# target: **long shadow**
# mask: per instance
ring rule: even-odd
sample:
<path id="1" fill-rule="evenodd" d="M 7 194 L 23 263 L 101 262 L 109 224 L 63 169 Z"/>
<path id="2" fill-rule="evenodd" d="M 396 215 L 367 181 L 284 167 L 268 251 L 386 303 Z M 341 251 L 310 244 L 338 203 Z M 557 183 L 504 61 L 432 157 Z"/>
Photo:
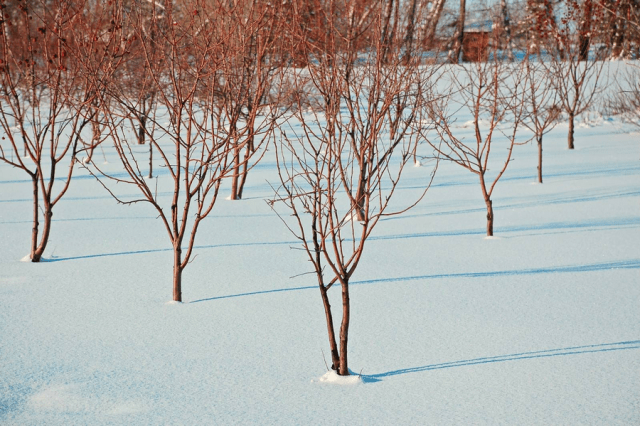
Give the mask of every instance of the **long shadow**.
<path id="1" fill-rule="evenodd" d="M 74 222 L 97 221 L 126 220 L 153 220 L 157 218 L 157 216 L 132 216 L 128 217 L 122 216 L 116 216 L 112 217 L 99 217 L 77 218 L 51 219 L 54 222 Z M 271 217 L 274 215 L 270 213 L 266 213 L 262 214 L 240 214 L 236 215 L 232 214 L 225 214 L 211 215 L 211 217 L 223 219 L 230 218 L 246 218 L 267 217 Z M 32 223 L 32 220 L 24 220 L 20 221 L 0 221 L 0 225 L 9 224 Z"/>
<path id="2" fill-rule="evenodd" d="M 512 232 L 577 229 L 599 228 L 618 229 L 624 227 L 631 227 L 640 226 L 640 218 L 632 217 L 626 218 L 618 218 L 607 220 L 602 220 L 579 222 L 554 222 L 543 225 L 517 226 L 498 228 L 499 232 Z M 369 240 L 374 241 L 436 237 L 476 235 L 484 235 L 486 231 L 481 229 L 474 229 L 472 230 L 447 231 L 420 233 L 398 234 L 375 236 L 369 237 Z M 155 253 L 171 251 L 171 247 L 170 248 L 155 249 L 109 253 L 93 254 L 78 256 L 49 258 L 48 262 L 54 262 L 116 256 L 120 256 Z M 299 241 L 280 241 L 278 242 L 263 242 L 231 243 L 207 245 L 196 245 L 193 249 L 209 249 L 231 247 L 266 246 L 279 245 L 294 245 L 299 243 Z M 127 219 L 138 219 L 136 218 L 124 218 Z M 261 216 L 256 214 L 254 217 Z M 7 222 L 0 222 L 2 224 Z"/>
<path id="3" fill-rule="evenodd" d="M 600 177 L 622 176 L 640 174 L 640 167 L 631 163 L 629 165 L 616 168 L 594 168 L 565 170 L 545 173 L 545 179 L 555 178 L 568 177 L 574 178 L 583 177 L 593 178 Z M 477 185 L 477 181 L 468 177 L 460 178 L 461 177 L 453 178 L 449 177 L 442 180 L 437 179 L 432 185 L 432 188 L 442 187 L 463 186 L 472 186 Z M 398 190 L 407 190 L 424 189 L 424 183 L 418 178 L 404 179 L 404 184 L 398 187 Z M 535 182 L 536 176 L 525 172 L 524 174 L 504 176 L 500 181 L 526 181 Z M 413 182 L 419 182 L 418 184 Z"/>
<path id="4" fill-rule="evenodd" d="M 543 205 L 547 205 L 566 204 L 582 202 L 598 201 L 617 198 L 634 197 L 640 196 L 640 191 L 636 190 L 620 191 L 614 193 L 600 194 L 585 196 L 585 195 L 569 197 L 541 198 L 536 198 L 529 201 L 517 202 L 501 204 L 495 204 L 494 207 L 495 210 L 533 207 Z M 485 207 L 473 208 L 451 210 L 419 213 L 412 213 L 395 216 L 381 219 L 384 221 L 395 220 L 403 220 L 411 218 L 433 216 L 482 212 L 486 211 Z"/>
<path id="5" fill-rule="evenodd" d="M 564 273 L 590 272 L 619 269 L 640 269 L 640 259 L 632 259 L 630 260 L 581 265 L 574 265 L 513 270 L 499 271 L 473 272 L 446 274 L 421 275 L 404 277 L 384 278 L 352 282 L 355 284 L 372 284 L 388 282 L 395 282 L 449 278 L 470 278 L 493 277 L 523 275 L 536 275 L 541 274 Z"/>
<path id="6" fill-rule="evenodd" d="M 590 228 L 615 228 L 640 226 L 640 217 L 624 217 L 622 218 L 616 218 L 600 220 L 593 220 L 578 222 L 574 221 L 558 222 L 554 222 L 538 225 L 502 226 L 496 229 L 496 234 L 529 231 L 558 230 L 583 229 Z M 375 236 L 370 237 L 369 240 L 409 239 L 416 238 L 453 236 L 474 235 L 482 235 L 486 234 L 486 230 L 480 229 L 471 229 L 469 230 L 439 231 L 434 232 L 398 234 Z M 486 211 L 486 209 L 481 210 Z"/>
<path id="7" fill-rule="evenodd" d="M 31 179 L 27 179 L 19 178 L 21 179 L 5 180 L 0 180 L 0 184 L 32 183 Z M 72 180 L 96 180 L 96 178 L 90 174 L 82 174 L 74 173 Z M 169 175 L 168 169 L 161 167 L 154 170 L 154 178 L 157 177 Z M 114 172 L 109 175 L 118 178 L 128 178 L 130 175 L 126 172 Z M 66 182 L 66 179 L 60 178 L 55 180 L 62 182 Z M 145 177 L 147 172 L 145 171 Z"/>
<path id="8" fill-rule="evenodd" d="M 100 221 L 123 220 L 151 220 L 157 218 L 154 216 L 132 216 L 128 217 L 120 216 L 115 216 L 113 217 L 101 217 L 79 218 L 53 219 L 52 218 L 52 222 L 73 222 L 96 221 Z M 0 221 L 0 225 L 5 224 L 33 223 L 33 220 L 25 220 L 21 221 Z"/>
<path id="9" fill-rule="evenodd" d="M 581 202 L 599 201 L 603 200 L 616 198 L 635 197 L 640 196 L 640 190 L 625 190 L 612 193 L 608 193 L 591 195 L 581 195 L 570 197 L 563 196 L 556 198 L 551 198 L 517 203 L 500 205 L 500 208 L 511 208 L 528 207 L 543 204 L 553 205 L 556 204 L 563 204 Z"/>
<path id="10" fill-rule="evenodd" d="M 155 249 L 132 251 L 108 253 L 86 255 L 69 257 L 61 257 L 49 258 L 46 262 L 56 262 L 74 260 L 88 259 L 104 257 L 120 256 L 155 253 L 164 252 L 169 252 L 173 250 L 172 248 L 163 248 L 161 249 Z M 298 241 L 282 241 L 280 242 L 265 242 L 243 243 L 232 243 L 208 245 L 195 245 L 193 249 L 204 249 L 219 248 L 243 246 L 258 246 L 281 245 L 289 245 L 296 244 Z"/>
<path id="11" fill-rule="evenodd" d="M 564 348 L 517 353 L 505 355 L 464 360 L 406 368 L 370 375 L 363 375 L 362 377 L 364 382 L 376 382 L 383 378 L 399 375 L 466 366 L 502 362 L 573 355 L 603 352 L 608 352 L 626 350 L 640 349 L 640 340 L 620 342 L 578 346 Z"/>
<path id="12" fill-rule="evenodd" d="M 592 228 L 612 228 L 640 226 L 640 216 L 632 216 L 628 217 L 621 217 L 605 219 L 589 220 L 580 222 L 576 221 L 550 222 L 541 226 L 537 225 L 506 226 L 500 231 L 509 232 L 536 231 L 541 230 L 577 229 Z"/>
<path id="13" fill-rule="evenodd" d="M 109 199 L 113 199 L 112 195 L 106 194 L 105 195 L 89 196 L 70 196 L 63 198 L 67 201 L 79 201 L 90 200 Z M 32 198 L 19 198 L 15 199 L 0 199 L 0 203 L 14 203 L 33 202 Z M 140 198 L 139 194 L 131 193 L 133 194 L 125 194 L 121 196 L 124 199 L 133 199 Z M 162 191 L 157 193 L 157 196 L 162 197 L 168 197 L 173 195 L 173 192 L 167 191 Z M 246 197 L 242 200 L 268 199 L 270 195 L 269 194 L 264 196 Z"/>
<path id="14" fill-rule="evenodd" d="M 108 199 L 112 199 L 112 196 L 108 195 L 96 196 L 74 197 L 65 197 L 65 200 L 71 201 L 90 200 Z M 31 202 L 34 200 L 31 198 L 26 198 L 24 199 L 10 199 L 0 200 L 0 203 L 14 203 L 27 202 Z"/>
<path id="15" fill-rule="evenodd" d="M 196 303 L 210 301 L 242 297 L 273 293 L 287 292 L 294 291 L 307 290 L 316 289 L 319 287 L 317 286 L 304 286 L 300 287 L 284 288 L 269 290 L 265 290 L 250 292 L 227 295 L 201 299 L 191 301 L 188 303 Z"/>
<path id="16" fill-rule="evenodd" d="M 632 259 L 623 261 L 610 262 L 582 265 L 573 265 L 557 267 L 539 268 L 499 271 L 473 272 L 446 274 L 419 275 L 415 276 L 382 278 L 376 279 L 356 281 L 352 281 L 350 285 L 366 285 L 382 283 L 453 278 L 466 278 L 495 277 L 519 275 L 530 275 L 560 273 L 571 273 L 590 272 L 620 269 L 640 269 L 640 259 Z M 188 303 L 195 303 L 241 297 L 293 291 L 310 290 L 319 288 L 315 286 L 303 286 L 299 287 L 264 290 L 220 296 L 195 300 Z"/>

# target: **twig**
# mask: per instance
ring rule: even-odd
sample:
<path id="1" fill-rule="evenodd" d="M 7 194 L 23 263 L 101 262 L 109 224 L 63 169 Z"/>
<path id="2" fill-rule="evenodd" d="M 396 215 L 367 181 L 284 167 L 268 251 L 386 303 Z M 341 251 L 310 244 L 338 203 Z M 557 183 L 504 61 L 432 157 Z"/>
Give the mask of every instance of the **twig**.
<path id="1" fill-rule="evenodd" d="M 326 359 L 323 349 L 321 349 L 322 354 L 323 358 L 323 360 L 325 364 L 327 371 L 331 371 L 330 370 L 326 361 Z"/>

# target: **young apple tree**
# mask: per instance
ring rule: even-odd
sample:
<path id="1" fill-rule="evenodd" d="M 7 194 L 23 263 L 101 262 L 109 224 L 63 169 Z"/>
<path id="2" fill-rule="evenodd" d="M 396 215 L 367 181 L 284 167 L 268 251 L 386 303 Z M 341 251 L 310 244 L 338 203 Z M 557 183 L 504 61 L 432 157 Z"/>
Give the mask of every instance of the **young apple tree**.
<path id="1" fill-rule="evenodd" d="M 241 199 L 250 168 L 250 161 L 254 166 L 262 157 L 263 153 L 257 153 L 256 149 L 254 128 L 264 110 L 269 109 L 274 83 L 283 66 L 280 40 L 277 35 L 283 31 L 283 22 L 280 11 L 269 2 L 262 0 L 252 0 L 245 2 L 239 2 L 228 9 L 218 27 L 222 38 L 227 39 L 221 65 L 223 78 L 219 79 L 218 94 L 220 113 L 227 117 L 233 145 L 233 172 L 231 178 L 231 200 Z"/>
<path id="2" fill-rule="evenodd" d="M 604 87 L 602 80 L 605 62 L 597 58 L 589 57 L 590 41 L 599 27 L 598 22 L 602 22 L 605 16 L 604 11 L 595 1 L 587 0 L 585 8 L 578 1 L 572 0 L 567 2 L 564 14 L 559 24 L 543 34 L 543 39 L 549 52 L 549 60 L 541 62 L 546 65 L 549 73 L 552 73 L 558 94 L 559 104 L 563 112 L 567 114 L 569 126 L 567 140 L 569 149 L 574 149 L 574 140 L 575 118 L 591 108 Z"/>
<path id="3" fill-rule="evenodd" d="M 451 66 L 448 73 L 452 83 L 452 97 L 429 105 L 436 136 L 427 138 L 437 157 L 450 161 L 477 175 L 487 211 L 487 236 L 494 236 L 494 213 L 492 197 L 496 185 L 505 172 L 512 159 L 513 150 L 516 145 L 527 142 L 517 142 L 518 131 L 524 118 L 525 104 L 525 89 L 522 63 L 505 63 L 496 59 L 490 62 L 481 62 L 460 66 Z M 472 118 L 472 134 L 470 138 L 464 134 L 468 132 L 453 125 L 451 109 L 453 105 L 454 111 L 468 111 Z M 496 161 L 495 154 L 502 154 L 502 158 Z"/>
<path id="4" fill-rule="evenodd" d="M 350 282 L 362 258 L 367 240 L 381 218 L 401 213 L 412 206 L 392 204 L 392 198 L 419 136 L 413 126 L 420 122 L 421 106 L 429 97 L 431 68 L 420 68 L 415 55 L 407 61 L 398 47 L 403 34 L 397 33 L 398 39 L 382 48 L 379 41 L 364 53 L 348 49 L 355 44 L 358 31 L 353 27 L 340 34 L 332 25 L 333 14 L 323 11 L 330 26 L 327 38 L 317 45 L 307 42 L 308 55 L 316 59 L 306 69 L 293 71 L 292 84 L 306 84 L 309 80 L 316 103 L 309 109 L 304 107 L 305 99 L 300 96 L 289 128 L 281 127 L 281 141 L 275 145 L 280 183 L 274 187 L 274 198 L 269 202 L 293 235 L 298 239 L 315 275 L 324 309 L 331 357 L 331 368 L 341 375 L 349 375 L 348 344 L 351 317 Z M 341 291 L 341 318 L 339 331 L 335 327 L 329 291 L 336 283 Z M 392 113 L 398 99 L 402 100 L 402 114 Z M 381 22 L 378 18 L 369 25 L 380 33 Z M 397 120 L 395 133 L 391 138 L 392 116 Z M 335 38 L 341 38 L 347 48 L 338 48 Z M 426 190 L 415 196 L 419 201 Z M 382 53 L 391 46 L 388 56 Z"/>
<path id="5" fill-rule="evenodd" d="M 524 126 L 528 128 L 534 133 L 538 151 L 537 179 L 538 183 L 543 183 L 542 165 L 543 155 L 543 151 L 542 144 L 544 135 L 549 132 L 556 126 L 561 110 L 558 104 L 558 96 L 553 79 L 553 74 L 546 72 L 546 68 L 539 63 L 531 61 L 528 55 L 524 60 L 524 88 L 525 94 L 523 100 L 525 108 L 525 116 L 522 122 Z"/>
<path id="6" fill-rule="evenodd" d="M 90 2 L 70 2 L 61 0 L 43 1 L 19 2 L 9 9 L 5 1 L 0 1 L 0 145 L 0 161 L 24 171 L 32 180 L 33 206 L 33 222 L 29 257 L 33 263 L 41 260 L 50 236 L 54 208 L 69 189 L 77 154 L 84 149 L 91 150 L 96 147 L 90 143 L 86 147 L 80 136 L 83 130 L 94 119 L 95 111 L 92 106 L 99 90 L 99 82 L 87 76 L 73 54 L 80 44 L 86 44 L 91 51 L 99 51 L 112 42 L 113 26 L 107 23 L 102 37 L 95 37 L 95 29 L 88 25 L 86 10 Z M 91 19 L 97 23 L 103 15 L 102 10 L 96 9 Z M 102 64 L 98 54 L 95 64 Z M 40 229 L 40 213 L 44 222 Z M 79 35 L 77 30 L 83 28 L 83 35 Z"/>
<path id="7" fill-rule="evenodd" d="M 618 90 L 613 90 L 606 101 L 605 108 L 609 114 L 622 116 L 627 122 L 631 123 L 640 128 L 640 66 L 630 62 L 623 71 L 619 71 L 616 85 Z"/>
<path id="8" fill-rule="evenodd" d="M 218 198 L 222 181 L 232 175 L 236 148 L 245 149 L 244 145 L 237 147 L 237 136 L 229 127 L 230 120 L 224 108 L 220 108 L 219 81 L 233 77 L 225 74 L 224 62 L 230 40 L 222 36 L 218 29 L 228 10 L 223 3 L 191 1 L 181 3 L 181 8 L 174 10 L 171 2 L 166 2 L 161 15 L 152 21 L 156 27 L 151 31 L 142 31 L 148 28 L 148 9 L 135 7 L 130 13 L 132 26 L 149 74 L 148 91 L 156 94 L 159 113 L 147 116 L 147 125 L 143 129 L 168 177 L 153 182 L 145 178 L 140 162 L 132 146 L 138 140 L 135 130 L 126 125 L 139 109 L 140 96 L 130 96 L 130 91 L 116 79 L 111 80 L 104 91 L 111 104 L 120 106 L 104 111 L 113 145 L 126 173 L 126 177 L 103 170 L 94 162 L 89 169 L 113 197 L 122 204 L 149 203 L 156 211 L 169 237 L 173 250 L 173 301 L 182 301 L 182 274 L 191 259 L 199 225 L 211 212 Z M 266 142 L 273 130 L 275 121 L 268 116 L 256 121 L 251 129 L 247 128 L 243 139 L 247 144 L 251 139 L 257 147 Z M 114 186 L 119 183 L 133 185 L 140 195 L 133 199 L 119 196 Z M 159 188 L 170 193 L 169 197 L 163 196 Z"/>

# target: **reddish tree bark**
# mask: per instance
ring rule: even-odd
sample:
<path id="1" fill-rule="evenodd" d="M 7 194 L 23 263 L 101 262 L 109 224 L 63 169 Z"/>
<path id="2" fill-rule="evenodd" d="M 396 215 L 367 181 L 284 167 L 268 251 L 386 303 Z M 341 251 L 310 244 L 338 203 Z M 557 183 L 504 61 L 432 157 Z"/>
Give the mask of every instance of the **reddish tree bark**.
<path id="1" fill-rule="evenodd" d="M 271 204 L 291 232 L 298 238 L 312 265 L 317 279 L 324 310 L 333 369 L 340 375 L 349 375 L 349 338 L 351 315 L 349 285 L 362 257 L 365 243 L 381 217 L 401 213 L 411 207 L 392 212 L 386 211 L 406 163 L 410 159 L 419 135 L 413 126 L 421 121 L 426 94 L 435 80 L 432 68 L 420 68 L 415 57 L 404 62 L 400 44 L 390 44 L 391 51 L 387 59 L 377 52 L 383 52 L 383 22 L 379 14 L 376 22 L 378 46 L 364 59 L 356 48 L 358 31 L 347 30 L 351 37 L 346 51 L 339 42 L 324 44 L 322 48 L 308 44 L 309 54 L 317 59 L 306 71 L 292 74 L 295 93 L 300 93 L 303 86 L 312 85 L 312 93 L 316 94 L 316 111 L 309 114 L 303 106 L 307 99 L 296 95 L 295 117 L 302 127 L 300 138 L 281 133 L 282 142 L 275 145 L 280 182 Z M 328 292 L 337 283 L 341 290 L 341 320 L 337 334 Z M 400 100 L 399 111 L 411 111 L 404 114 L 391 112 Z M 281 205 L 287 211 L 281 215 L 275 207 Z M 391 126 L 396 127 L 393 139 L 389 141 Z M 358 67 L 353 65 L 357 56 L 353 52 L 360 54 Z M 352 28 L 358 28 L 351 19 Z"/>
<path id="2" fill-rule="evenodd" d="M 85 143 L 81 137 L 82 131 L 95 117 L 92 106 L 100 84 L 86 76 L 73 54 L 82 46 L 93 51 L 98 51 L 113 41 L 112 34 L 97 39 L 94 34 L 104 32 L 113 26 L 104 18 L 110 15 L 108 10 L 97 6 L 92 9 L 93 14 L 84 13 L 93 5 L 83 1 L 71 3 L 62 0 L 46 1 L 24 2 L 8 9 L 5 1 L 0 2 L 0 65 L 0 161 L 25 172 L 32 180 L 33 219 L 29 257 L 34 262 L 41 261 L 50 237 L 53 209 L 66 193 L 71 182 L 77 155 L 80 151 L 92 152 L 97 142 Z M 93 55 L 92 60 L 95 68 L 100 68 L 99 55 Z M 43 211 L 42 224 L 39 217 L 39 209 Z"/>
<path id="3" fill-rule="evenodd" d="M 455 163 L 478 176 L 480 187 L 487 211 L 486 217 L 487 221 L 486 228 L 487 236 L 494 236 L 494 212 L 492 198 L 495 187 L 510 163 L 514 147 L 525 142 L 516 142 L 516 137 L 519 127 L 523 122 L 525 110 L 523 80 L 523 64 L 505 64 L 498 61 L 471 64 L 463 68 L 462 75 L 458 75 L 459 71 L 452 69 L 450 77 L 454 84 L 452 90 L 459 100 L 472 115 L 475 137 L 470 140 L 465 140 L 457 135 L 457 130 L 450 125 L 450 116 L 445 102 L 432 103 L 430 115 L 434 121 L 437 138 L 428 138 L 429 145 L 434 149 L 435 157 Z M 498 132 L 503 133 L 507 140 L 507 154 L 504 160 L 496 162 L 490 167 L 490 159 L 494 143 L 494 134 Z M 490 178 L 487 173 L 494 167 L 499 171 Z"/>

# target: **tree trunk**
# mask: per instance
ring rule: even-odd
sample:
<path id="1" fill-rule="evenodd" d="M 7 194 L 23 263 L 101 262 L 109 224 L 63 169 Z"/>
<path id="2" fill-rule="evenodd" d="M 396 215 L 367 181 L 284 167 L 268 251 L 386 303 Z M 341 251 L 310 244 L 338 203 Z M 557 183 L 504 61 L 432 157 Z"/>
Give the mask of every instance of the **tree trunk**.
<path id="1" fill-rule="evenodd" d="M 232 179 L 231 186 L 231 191 L 230 200 L 238 200 L 238 188 L 240 173 L 240 164 L 239 166 L 240 158 L 240 149 L 236 142 L 234 145 L 234 158 L 233 162 L 234 162 Z"/>
<path id="2" fill-rule="evenodd" d="M 340 362 L 338 374 L 344 376 L 349 375 L 348 364 L 348 332 L 350 320 L 350 305 L 348 281 L 344 281 L 342 284 L 342 303 L 343 307 L 342 320 L 340 331 Z"/>
<path id="3" fill-rule="evenodd" d="M 247 142 L 245 151 L 242 169 L 240 173 L 240 177 L 237 190 L 237 195 L 238 199 L 242 199 L 244 186 L 246 182 L 248 173 L 248 160 L 254 150 L 255 150 L 254 145 L 254 136 L 252 135 Z"/>
<path id="4" fill-rule="evenodd" d="M 501 8 L 502 22 L 503 28 L 505 35 L 505 40 L 507 53 L 509 61 L 514 61 L 511 34 L 511 28 L 507 4 L 506 0 L 501 0 Z"/>
<path id="5" fill-rule="evenodd" d="M 381 53 L 383 63 L 387 63 L 388 53 L 390 46 L 392 36 L 390 27 L 391 17 L 394 5 L 395 0 L 387 0 L 385 7 L 383 16 L 382 33 L 381 37 L 382 51 L 382 55 Z"/>
<path id="6" fill-rule="evenodd" d="M 137 141 L 138 145 L 145 144 L 146 122 L 146 114 L 144 113 L 140 116 L 138 134 Z"/>
<path id="7" fill-rule="evenodd" d="M 354 209 L 356 214 L 357 219 L 361 222 L 365 220 L 365 213 L 364 206 L 365 198 L 364 194 L 366 183 L 366 172 L 363 164 L 360 174 L 360 178 L 358 183 L 358 187 L 356 192 Z"/>
<path id="8" fill-rule="evenodd" d="M 397 38 L 397 30 L 400 20 L 399 15 L 399 11 L 400 7 L 399 0 L 395 0 L 395 9 L 393 15 L 393 23 L 390 31 L 389 38 L 391 44 L 395 43 Z M 385 64 L 389 63 L 390 46 L 383 59 L 383 63 Z"/>
<path id="9" fill-rule="evenodd" d="M 527 16 L 526 25 L 527 44 L 526 47 L 527 55 L 532 54 L 539 53 L 540 49 L 539 47 L 538 32 L 541 28 L 539 22 L 538 4 L 533 0 L 527 0 L 525 7 L 525 16 Z"/>
<path id="10" fill-rule="evenodd" d="M 579 38 L 579 61 L 587 61 L 588 59 L 588 55 L 590 43 L 590 37 L 585 35 L 581 34 Z"/>
<path id="11" fill-rule="evenodd" d="M 569 122 L 568 141 L 568 149 L 574 149 L 574 116 L 571 112 L 569 115 Z"/>
<path id="12" fill-rule="evenodd" d="M 493 236 L 493 230 L 494 214 L 492 205 L 492 201 L 490 199 L 486 199 L 488 200 L 485 200 L 487 208 L 487 236 Z"/>
<path id="13" fill-rule="evenodd" d="M 538 165 L 537 169 L 538 175 L 538 183 L 543 183 L 542 174 L 542 151 L 543 153 L 542 144 L 542 135 L 537 136 L 538 156 Z"/>
<path id="14" fill-rule="evenodd" d="M 325 312 L 331 355 L 332 364 L 331 369 L 337 371 L 339 367 L 340 363 L 340 359 L 338 351 L 337 346 L 332 315 L 331 308 L 328 297 L 327 292 L 321 281 L 320 284 L 320 290 L 324 308 Z"/>
<path id="15" fill-rule="evenodd" d="M 183 272 L 181 257 L 182 250 L 178 242 L 178 245 L 174 245 L 174 256 L 173 279 L 173 301 L 182 302 L 181 282 L 182 276 L 182 270 Z"/>
<path id="16" fill-rule="evenodd" d="M 406 36 L 405 34 L 404 45 L 405 52 L 403 60 L 404 64 L 408 64 L 411 58 L 413 51 L 414 34 L 415 24 L 415 16 L 417 4 L 417 0 L 412 0 L 407 19 Z"/>
<path id="17" fill-rule="evenodd" d="M 445 2 L 445 0 L 437 0 L 437 3 L 433 6 L 432 13 L 430 14 L 425 34 L 425 38 L 424 42 L 427 49 L 432 49 L 433 47 L 436 32 L 438 23 L 440 19 Z M 441 49 L 438 46 L 437 50 Z"/>
<path id="18" fill-rule="evenodd" d="M 624 46 L 625 24 L 624 18 L 629 5 L 629 2 L 623 2 L 620 6 L 620 8 L 614 19 L 611 20 L 610 30 L 611 50 L 611 59 L 617 59 L 624 55 Z"/>
<path id="19" fill-rule="evenodd" d="M 87 162 L 91 161 L 92 159 L 95 148 L 100 142 L 101 132 L 100 124 L 97 122 L 97 118 L 91 121 L 92 131 L 92 141 L 87 154 Z"/>
<path id="20" fill-rule="evenodd" d="M 44 219 L 43 230 L 39 245 L 36 249 L 32 258 L 32 262 L 40 262 L 46 248 L 50 234 L 52 218 L 52 210 L 50 206 L 46 206 L 43 219 Z"/>
<path id="21" fill-rule="evenodd" d="M 248 172 L 247 170 L 248 168 L 248 161 L 246 161 L 247 157 L 249 156 L 245 156 L 245 161 L 244 161 L 241 172 L 240 173 L 240 177 L 237 189 L 237 199 L 242 199 L 244 186 L 245 185 Z"/>
<path id="22" fill-rule="evenodd" d="M 452 58 L 451 59 L 452 63 L 458 64 L 460 60 L 460 54 L 462 50 L 463 46 L 464 32 L 465 21 L 466 7 L 466 0 L 460 0 L 460 12 L 459 19 L 457 25 L 457 29 L 455 45 Z"/>
<path id="23" fill-rule="evenodd" d="M 14 119 L 14 126 L 18 128 L 19 127 L 21 131 L 21 135 L 23 142 L 23 157 L 28 157 L 27 140 L 24 133 L 22 125 L 18 126 L 18 120 L 15 116 Z M 17 153 L 16 151 L 16 155 L 18 155 Z"/>
<path id="24" fill-rule="evenodd" d="M 38 237 L 39 221 L 38 198 L 38 175 L 37 173 L 32 177 L 33 193 L 33 222 L 31 242 L 30 258 L 32 262 L 39 262 L 41 258 L 36 258 L 37 245 Z"/>
<path id="25" fill-rule="evenodd" d="M 150 180 L 153 176 L 153 145 L 152 141 L 150 141 L 149 148 L 149 171 L 148 178 L 150 178 Z"/>
<path id="26" fill-rule="evenodd" d="M 584 6 L 583 22 L 579 31 L 579 54 L 578 61 L 587 61 L 590 44 L 591 34 L 592 4 L 592 0 L 586 0 Z"/>
<path id="27" fill-rule="evenodd" d="M 552 34 L 557 34 L 558 31 L 553 1 L 543 1 L 545 14 L 544 18 L 548 23 Z M 559 38 L 553 37 L 556 49 L 558 53 L 560 60 L 564 61 L 566 55 Z"/>

